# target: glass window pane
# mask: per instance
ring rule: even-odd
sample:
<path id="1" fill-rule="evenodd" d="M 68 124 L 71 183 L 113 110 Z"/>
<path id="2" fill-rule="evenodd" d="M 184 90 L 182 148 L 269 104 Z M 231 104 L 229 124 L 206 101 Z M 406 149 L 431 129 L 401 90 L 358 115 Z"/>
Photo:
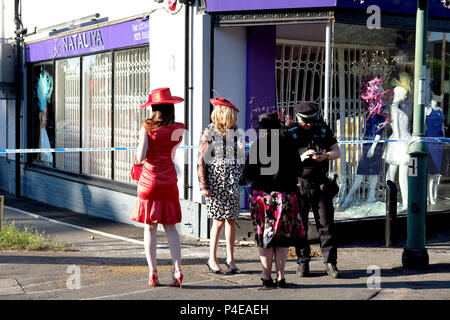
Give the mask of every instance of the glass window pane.
<path id="1" fill-rule="evenodd" d="M 33 66 L 32 73 L 32 102 L 31 100 L 33 117 L 32 132 L 32 142 L 33 148 L 38 148 L 43 149 L 54 148 L 55 144 L 55 115 L 53 93 L 54 95 L 54 72 L 52 62 L 44 64 Z M 33 154 L 32 156 L 33 162 L 35 162 L 52 167 L 54 160 L 53 158 L 54 154 L 50 152 L 42 152 L 44 153 Z"/>
<path id="2" fill-rule="evenodd" d="M 149 116 L 149 112 L 139 107 L 147 101 L 150 89 L 149 72 L 150 74 L 149 48 L 143 48 L 116 52 L 114 64 L 115 67 L 114 74 L 114 141 L 115 147 L 136 147 L 138 142 L 138 135 L 141 123 L 145 118 Z M 119 151 L 114 153 L 114 180 L 131 183 L 135 183 L 130 177 L 130 172 L 135 152 L 133 151 Z"/>
<path id="3" fill-rule="evenodd" d="M 111 119 L 112 109 L 111 105 L 112 85 L 112 62 L 110 53 L 103 53 L 96 55 L 83 57 L 82 96 L 82 147 L 87 148 L 102 148 L 111 147 Z M 92 152 L 82 152 L 82 172 L 88 174 L 111 179 L 111 151 L 96 151 Z"/>
<path id="4" fill-rule="evenodd" d="M 55 90 L 56 100 L 56 148 L 80 148 L 80 58 L 75 58 L 56 61 L 56 80 L 57 82 Z M 67 152 L 63 153 L 55 153 L 56 159 L 56 167 L 62 169 L 74 172 L 79 172 L 80 166 L 80 154 L 77 152 Z"/>
<path id="5" fill-rule="evenodd" d="M 450 83 L 449 79 L 450 69 L 450 35 L 440 32 L 429 32 L 427 39 L 427 69 L 425 91 L 426 98 L 425 117 L 426 129 L 425 136 L 438 139 L 445 137 L 449 137 L 449 130 L 450 118 L 449 105 Z M 438 211 L 445 210 L 450 207 L 450 189 L 447 187 L 450 181 L 450 144 L 436 141 L 427 143 L 429 153 L 427 161 L 428 179 L 427 191 L 428 211 Z"/>

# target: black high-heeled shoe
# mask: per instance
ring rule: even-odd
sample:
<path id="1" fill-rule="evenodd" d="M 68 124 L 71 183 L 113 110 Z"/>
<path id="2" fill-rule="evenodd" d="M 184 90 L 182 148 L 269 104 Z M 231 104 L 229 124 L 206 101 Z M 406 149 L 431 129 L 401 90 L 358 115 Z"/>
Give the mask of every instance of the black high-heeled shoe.
<path id="1" fill-rule="evenodd" d="M 239 274 L 243 272 L 238 268 L 236 266 L 235 268 L 231 268 L 229 264 L 227 263 L 225 263 L 225 266 L 228 268 L 228 272 L 231 274 Z"/>
<path id="2" fill-rule="evenodd" d="M 276 285 L 272 278 L 266 280 L 262 278 L 261 277 L 262 283 L 262 288 L 261 286 L 259 290 L 270 290 L 276 287 Z"/>
<path id="3" fill-rule="evenodd" d="M 278 283 L 276 283 L 277 287 L 282 288 L 287 288 L 287 284 L 285 278 L 282 279 L 278 281 L 279 280 L 275 281 Z"/>
<path id="4" fill-rule="evenodd" d="M 222 274 L 222 270 L 216 270 L 212 269 L 212 268 L 209 264 L 209 262 L 206 262 L 206 264 L 210 272 L 214 274 Z"/>

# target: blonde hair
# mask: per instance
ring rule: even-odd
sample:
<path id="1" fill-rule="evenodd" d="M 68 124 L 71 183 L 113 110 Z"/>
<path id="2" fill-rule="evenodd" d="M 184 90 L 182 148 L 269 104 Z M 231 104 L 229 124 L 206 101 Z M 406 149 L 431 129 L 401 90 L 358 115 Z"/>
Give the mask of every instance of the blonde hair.
<path id="1" fill-rule="evenodd" d="M 403 88 L 408 92 L 411 92 L 412 88 L 411 87 L 411 82 L 409 74 L 405 72 L 401 72 L 400 74 L 399 72 L 399 79 L 395 79 L 395 77 L 391 82 L 392 86 L 395 87 L 399 86 Z"/>
<path id="2" fill-rule="evenodd" d="M 222 135 L 226 135 L 226 132 L 228 129 L 235 128 L 235 124 L 237 120 L 237 111 L 231 107 L 220 105 L 216 105 L 213 110 L 211 114 L 211 119 L 214 126 L 217 130 L 221 132 Z"/>

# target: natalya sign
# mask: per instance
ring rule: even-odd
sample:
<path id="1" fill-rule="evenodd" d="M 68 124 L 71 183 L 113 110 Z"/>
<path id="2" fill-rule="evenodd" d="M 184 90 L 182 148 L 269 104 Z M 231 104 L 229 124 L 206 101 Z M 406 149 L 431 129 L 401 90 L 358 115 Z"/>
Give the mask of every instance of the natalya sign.
<path id="1" fill-rule="evenodd" d="M 62 38 L 63 47 L 64 51 L 80 50 L 86 48 L 102 47 L 104 45 L 102 37 L 102 34 L 100 29 L 97 30 L 84 32 L 79 34 L 72 35 Z"/>
<path id="2" fill-rule="evenodd" d="M 149 25 L 148 20 L 135 20 L 122 23 L 116 24 L 63 36 L 33 43 L 26 44 L 26 58 L 27 62 L 41 61 L 91 53 L 119 48 L 145 44 L 149 43 Z"/>

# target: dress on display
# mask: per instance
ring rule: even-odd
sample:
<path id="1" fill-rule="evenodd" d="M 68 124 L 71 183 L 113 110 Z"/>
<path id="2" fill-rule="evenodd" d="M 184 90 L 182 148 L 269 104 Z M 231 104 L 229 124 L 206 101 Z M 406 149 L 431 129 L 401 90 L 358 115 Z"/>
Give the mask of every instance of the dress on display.
<path id="1" fill-rule="evenodd" d="M 238 158 L 238 139 L 232 134 L 228 134 L 224 136 L 216 129 L 212 123 L 202 132 L 199 165 L 199 176 L 200 184 L 211 191 L 211 197 L 206 197 L 206 207 L 208 216 L 217 220 L 230 220 L 238 218 L 240 211 L 240 193 L 239 180 L 241 179 L 243 170 L 243 163 L 239 163 Z M 234 133 L 234 130 L 229 130 L 229 133 Z"/>
<path id="2" fill-rule="evenodd" d="M 40 130 L 40 139 L 39 148 L 42 149 L 50 149 L 51 147 L 49 139 L 47 132 L 45 128 L 41 127 Z M 42 161 L 49 164 L 53 164 L 53 157 L 51 152 L 42 152 L 41 155 L 41 161 Z"/>
<path id="3" fill-rule="evenodd" d="M 374 153 L 371 158 L 366 156 L 373 143 L 364 143 L 363 146 L 363 153 L 362 157 L 359 162 L 357 169 L 357 175 L 380 175 L 382 168 L 382 156 L 383 148 L 382 143 L 378 143 L 375 148 Z M 378 135 L 382 135 L 384 131 L 383 123 L 387 120 L 385 116 L 378 114 L 374 115 L 370 116 L 366 123 L 366 129 L 363 138 L 365 140 L 372 140 Z"/>
<path id="4" fill-rule="evenodd" d="M 402 140 L 400 141 L 387 143 L 383 157 L 386 163 L 396 165 L 403 165 L 408 164 L 409 160 L 408 149 L 408 145 L 411 135 L 408 131 L 408 127 L 409 121 L 408 116 L 397 106 L 392 105 L 391 115 L 394 112 L 398 112 L 398 131 L 394 128 L 389 140 Z M 391 127 L 392 125 L 392 117 L 391 119 Z M 395 111 L 394 108 L 397 110 Z"/>
<path id="5" fill-rule="evenodd" d="M 435 109 L 432 109 L 431 113 L 426 117 L 426 137 L 443 137 L 444 135 L 442 128 L 445 119 L 442 110 L 439 108 Z M 432 142 L 428 144 L 429 151 L 428 162 L 428 174 L 441 174 L 441 168 L 443 156 L 443 144 L 438 142 Z"/>
<path id="6" fill-rule="evenodd" d="M 175 135 L 180 138 L 173 141 L 173 134 L 175 130 L 185 129 L 184 123 L 174 123 L 174 124 L 161 127 L 154 131 L 147 131 L 148 139 L 148 144 L 145 162 L 139 182 L 138 191 L 138 198 L 131 215 L 131 220 L 142 223 L 149 224 L 155 223 L 166 224 L 175 224 L 181 222 L 181 209 L 179 199 L 179 193 L 177 183 L 177 175 L 173 159 L 174 153 L 179 143 L 181 143 L 182 135 Z"/>

